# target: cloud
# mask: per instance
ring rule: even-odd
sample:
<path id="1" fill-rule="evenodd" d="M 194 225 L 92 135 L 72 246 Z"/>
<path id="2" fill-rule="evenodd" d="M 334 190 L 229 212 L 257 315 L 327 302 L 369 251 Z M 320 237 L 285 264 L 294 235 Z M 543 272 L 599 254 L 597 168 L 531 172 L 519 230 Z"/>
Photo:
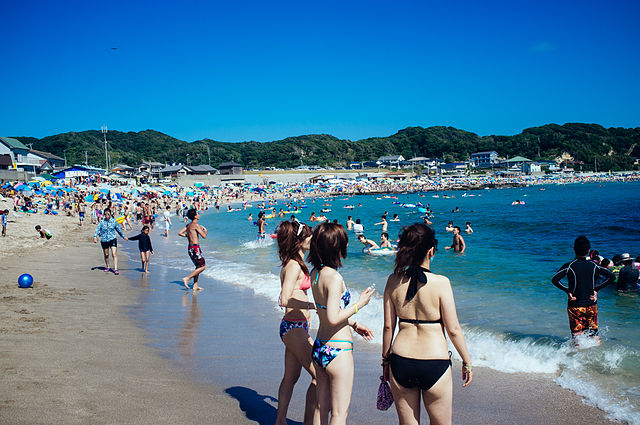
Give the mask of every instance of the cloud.
<path id="1" fill-rule="evenodd" d="M 544 42 L 540 42 L 531 47 L 531 51 L 536 52 L 548 52 L 554 50 L 554 45 L 553 47 L 550 43 Z"/>

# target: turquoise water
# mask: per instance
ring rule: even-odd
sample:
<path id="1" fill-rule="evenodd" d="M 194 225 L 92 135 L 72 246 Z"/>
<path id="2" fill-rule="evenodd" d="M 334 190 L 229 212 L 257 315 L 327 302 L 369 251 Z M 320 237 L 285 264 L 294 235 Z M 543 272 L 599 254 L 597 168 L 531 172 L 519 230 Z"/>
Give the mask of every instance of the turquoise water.
<path id="1" fill-rule="evenodd" d="M 640 254 L 640 183 L 622 183 L 535 186 L 524 188 L 464 192 L 450 192 L 397 195 L 398 199 L 371 195 L 326 200 L 331 206 L 323 206 L 324 200 L 308 200 L 298 218 L 305 221 L 314 210 L 318 215 L 321 208 L 332 208 L 325 216 L 345 224 L 348 215 L 362 219 L 367 237 L 378 241 L 381 228 L 373 226 L 384 212 L 400 215 L 400 223 L 389 222 L 389 233 L 393 240 L 404 226 L 421 220 L 421 214 L 412 208 L 404 208 L 394 202 L 430 204 L 435 213 L 433 220 L 440 246 L 432 265 L 433 272 L 449 276 L 454 289 L 458 311 L 475 364 L 513 373 L 548 373 L 560 384 L 575 391 L 616 419 L 640 424 L 640 303 L 637 294 L 618 295 L 611 287 L 600 292 L 598 302 L 601 346 L 576 351 L 570 341 L 566 307 L 566 295 L 551 284 L 550 278 L 562 264 L 573 258 L 572 241 L 580 234 L 586 235 L 603 256 L 610 258 L 616 253 L 629 252 L 633 256 Z M 255 225 L 246 219 L 250 211 L 256 218 L 258 210 L 255 205 L 246 211 L 204 213 L 200 222 L 209 229 L 209 238 L 201 242 L 209 265 L 204 274 L 228 284 L 249 287 L 259 296 L 265 297 L 276 309 L 280 286 L 277 250 L 273 240 L 257 241 Z M 361 253 L 362 246 L 351 234 L 348 256 L 341 271 L 347 284 L 357 293 L 374 282 L 379 290 L 376 298 L 359 313 L 359 320 L 375 330 L 379 344 L 382 325 L 381 295 L 387 276 L 393 269 L 393 256 L 371 256 Z M 465 222 L 471 221 L 475 234 L 463 234 L 467 245 L 466 253 L 459 255 L 443 249 L 451 243 L 451 234 L 444 231 L 449 219 L 464 229 Z M 175 241 L 176 255 L 165 256 L 165 265 L 186 270 L 192 267 L 184 255 L 184 240 Z M 266 226 L 271 232 L 280 220 L 271 218 Z M 510 205 L 516 198 L 525 201 L 525 205 Z M 342 206 L 361 203 L 351 211 Z M 458 206 L 461 212 L 452 212 Z"/>

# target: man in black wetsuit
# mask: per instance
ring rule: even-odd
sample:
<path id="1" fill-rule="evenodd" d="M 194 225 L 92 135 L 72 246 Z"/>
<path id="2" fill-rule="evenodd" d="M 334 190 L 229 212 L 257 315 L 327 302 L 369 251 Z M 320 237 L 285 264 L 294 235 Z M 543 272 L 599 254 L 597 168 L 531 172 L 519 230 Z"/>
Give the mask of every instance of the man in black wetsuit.
<path id="1" fill-rule="evenodd" d="M 597 335 L 598 326 L 597 321 L 597 291 L 616 281 L 612 272 L 590 261 L 586 258 L 589 253 L 590 241 L 584 236 L 579 236 L 574 243 L 574 251 L 577 257 L 572 261 L 563 265 L 551 280 L 554 285 L 568 294 L 568 304 L 567 309 L 571 332 L 573 337 L 586 332 L 591 335 Z M 563 286 L 560 282 L 566 275 L 568 282 L 567 286 Z M 605 278 L 598 284 L 601 276 Z"/>

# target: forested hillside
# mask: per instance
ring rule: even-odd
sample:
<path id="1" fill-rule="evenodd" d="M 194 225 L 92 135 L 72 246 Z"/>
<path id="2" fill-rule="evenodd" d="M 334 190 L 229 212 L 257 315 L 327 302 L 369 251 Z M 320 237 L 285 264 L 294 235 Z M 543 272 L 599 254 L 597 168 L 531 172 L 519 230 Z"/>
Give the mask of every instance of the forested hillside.
<path id="1" fill-rule="evenodd" d="M 535 160 L 551 160 L 565 152 L 585 163 L 585 169 L 592 169 L 596 160 L 599 170 L 612 170 L 633 169 L 634 158 L 640 157 L 640 128 L 605 128 L 596 124 L 571 123 L 562 125 L 551 124 L 526 129 L 519 134 L 511 136 L 494 135 L 481 137 L 473 133 L 451 127 L 409 127 L 389 136 L 350 141 L 324 134 L 293 137 L 265 143 L 252 142 L 230 143 L 206 139 L 193 142 L 186 142 L 156 131 L 127 132 L 109 131 L 107 136 L 111 165 L 122 163 L 134 166 L 145 160 L 202 164 L 210 163 L 214 166 L 232 160 L 241 163 L 245 168 L 294 167 L 299 165 L 344 166 L 350 162 L 375 160 L 381 156 L 399 154 L 408 159 L 415 156 L 438 157 L 450 161 L 466 160 L 473 152 L 495 150 L 502 157 L 522 156 Z M 62 157 L 66 154 L 69 163 L 85 163 L 85 151 L 91 165 L 104 166 L 105 162 L 103 136 L 99 130 L 86 131 L 66 133 L 42 138 L 16 137 L 24 143 L 30 143 L 36 149 L 50 152 Z"/>

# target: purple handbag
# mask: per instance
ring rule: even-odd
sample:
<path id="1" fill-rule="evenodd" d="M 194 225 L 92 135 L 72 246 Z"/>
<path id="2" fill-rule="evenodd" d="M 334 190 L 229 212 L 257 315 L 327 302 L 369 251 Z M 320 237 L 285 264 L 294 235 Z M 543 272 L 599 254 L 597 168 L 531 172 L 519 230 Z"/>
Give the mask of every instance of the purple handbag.
<path id="1" fill-rule="evenodd" d="M 377 409 L 385 411 L 390 408 L 394 401 L 393 396 L 391 392 L 389 384 L 384 380 L 383 376 L 380 377 L 381 382 L 378 390 L 377 399 Z"/>

